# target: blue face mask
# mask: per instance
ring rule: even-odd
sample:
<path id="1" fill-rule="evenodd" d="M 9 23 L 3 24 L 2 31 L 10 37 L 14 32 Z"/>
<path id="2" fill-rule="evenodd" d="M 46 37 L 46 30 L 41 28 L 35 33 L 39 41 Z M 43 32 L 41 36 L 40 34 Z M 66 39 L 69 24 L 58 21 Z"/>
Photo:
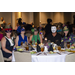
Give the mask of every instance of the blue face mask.
<path id="1" fill-rule="evenodd" d="M 22 27 L 21 31 L 25 31 L 24 27 L 23 29 Z"/>

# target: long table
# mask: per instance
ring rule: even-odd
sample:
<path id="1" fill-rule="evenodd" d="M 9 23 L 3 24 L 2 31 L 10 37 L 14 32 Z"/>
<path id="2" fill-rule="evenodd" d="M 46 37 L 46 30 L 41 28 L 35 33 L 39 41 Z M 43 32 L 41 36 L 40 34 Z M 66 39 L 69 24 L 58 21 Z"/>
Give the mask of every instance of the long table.
<path id="1" fill-rule="evenodd" d="M 37 52 L 36 54 L 32 54 L 31 57 L 32 62 L 65 62 L 65 59 L 66 55 L 70 54 L 70 52 L 64 52 L 66 53 L 62 52 L 61 51 L 61 55 L 57 53 L 51 54 L 47 53 L 47 55 L 42 54 L 38 55 L 37 56 Z M 12 61 L 15 61 L 14 57 L 15 58 L 14 56 L 14 51 L 13 53 L 13 57 Z"/>

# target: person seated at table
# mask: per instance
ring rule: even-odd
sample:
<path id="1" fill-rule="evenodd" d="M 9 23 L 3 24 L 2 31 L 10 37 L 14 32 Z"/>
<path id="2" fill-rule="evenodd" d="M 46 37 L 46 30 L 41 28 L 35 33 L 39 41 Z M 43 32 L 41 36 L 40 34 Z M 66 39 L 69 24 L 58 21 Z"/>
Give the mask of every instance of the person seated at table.
<path id="1" fill-rule="evenodd" d="M 51 40 L 49 41 L 56 43 L 58 45 L 62 44 L 61 43 L 61 35 L 55 31 L 57 31 L 56 25 L 52 25 L 51 28 L 51 32 L 53 33 L 51 33 L 47 36 L 47 40 Z"/>
<path id="2" fill-rule="evenodd" d="M 25 28 L 23 27 L 21 27 L 20 31 L 20 35 L 16 37 L 15 44 L 15 46 L 21 46 L 21 42 L 25 43 L 26 41 L 28 44 L 28 39 L 26 35 L 25 34 Z"/>
<path id="3" fill-rule="evenodd" d="M 42 43 L 42 35 L 40 34 L 38 34 L 38 32 L 37 28 L 34 28 L 34 34 L 30 36 L 30 41 L 34 42 L 32 41 L 34 41 L 39 44 L 40 43 Z"/>
<path id="4" fill-rule="evenodd" d="M 62 35 L 62 29 L 60 25 L 58 25 L 57 32 L 58 33 Z"/>
<path id="5" fill-rule="evenodd" d="M 5 62 L 10 62 L 12 58 L 12 52 L 14 44 L 13 38 L 12 35 L 12 30 L 10 26 L 6 26 L 5 29 L 5 36 L 2 38 L 1 43 L 1 48 L 4 59 Z"/>
<path id="6" fill-rule="evenodd" d="M 40 24 L 38 28 L 37 27 L 38 33 L 42 35 L 42 39 L 44 40 L 44 29 L 42 25 Z"/>
<path id="7" fill-rule="evenodd" d="M 73 33 L 70 34 L 71 41 L 71 45 L 74 45 L 75 43 L 75 25 L 73 25 L 72 30 L 73 28 Z"/>
<path id="8" fill-rule="evenodd" d="M 64 34 L 61 39 L 61 46 L 64 47 L 64 42 L 71 42 L 71 40 L 69 32 L 69 28 L 65 25 L 63 29 Z"/>

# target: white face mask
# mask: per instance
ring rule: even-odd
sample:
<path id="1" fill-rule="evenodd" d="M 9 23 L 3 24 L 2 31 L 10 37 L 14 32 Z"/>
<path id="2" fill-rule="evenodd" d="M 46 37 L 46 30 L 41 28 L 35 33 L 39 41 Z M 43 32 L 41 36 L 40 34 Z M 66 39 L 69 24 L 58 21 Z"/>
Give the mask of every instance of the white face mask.
<path id="1" fill-rule="evenodd" d="M 55 33 L 57 29 L 56 30 L 56 26 L 52 26 L 51 29 L 52 33 Z"/>

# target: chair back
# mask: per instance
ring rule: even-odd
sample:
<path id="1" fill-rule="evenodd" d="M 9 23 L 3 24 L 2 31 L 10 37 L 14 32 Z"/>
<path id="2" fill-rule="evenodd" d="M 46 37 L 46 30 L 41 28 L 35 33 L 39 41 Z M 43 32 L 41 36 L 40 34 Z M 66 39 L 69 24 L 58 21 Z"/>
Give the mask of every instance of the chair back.
<path id="1" fill-rule="evenodd" d="M 66 56 L 65 61 L 68 62 L 75 62 L 75 52 L 74 54 L 70 54 Z"/>
<path id="2" fill-rule="evenodd" d="M 0 42 L 0 50 L 1 48 L 1 40 Z"/>
<path id="3" fill-rule="evenodd" d="M 3 34 L 0 33 L 0 42 L 3 37 Z"/>
<path id="4" fill-rule="evenodd" d="M 0 50 L 0 62 L 4 62 L 3 55 L 1 49 Z"/>
<path id="5" fill-rule="evenodd" d="M 15 62 L 31 62 L 31 54 L 30 53 L 22 52 L 14 52 Z"/>

